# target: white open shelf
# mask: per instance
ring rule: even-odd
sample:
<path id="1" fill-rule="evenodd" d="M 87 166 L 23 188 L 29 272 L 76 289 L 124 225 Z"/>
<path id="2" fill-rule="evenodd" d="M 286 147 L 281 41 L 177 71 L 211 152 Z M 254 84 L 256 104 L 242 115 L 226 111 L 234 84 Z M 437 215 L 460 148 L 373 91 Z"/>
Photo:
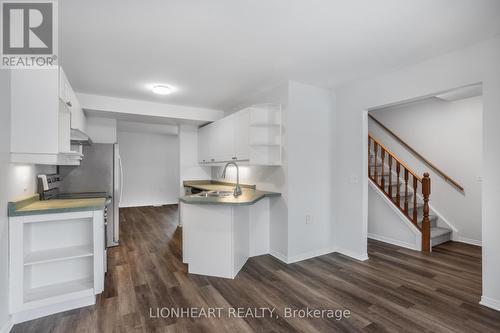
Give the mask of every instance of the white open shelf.
<path id="1" fill-rule="evenodd" d="M 281 105 L 273 104 L 263 104 L 261 105 L 250 107 L 250 128 L 249 137 L 250 161 L 252 165 L 281 165 L 282 135 L 282 126 Z"/>
<path id="2" fill-rule="evenodd" d="M 46 299 L 64 296 L 65 297 L 71 299 L 73 294 L 78 293 L 78 296 L 82 296 L 80 294 L 87 296 L 93 295 L 93 280 L 88 278 L 76 280 L 33 288 L 25 290 L 24 299 L 25 303 L 33 302 Z"/>
<path id="3" fill-rule="evenodd" d="M 94 227 L 93 217 L 62 218 L 57 220 L 40 221 L 34 220 L 22 224 L 22 236 L 23 242 L 22 251 L 19 255 L 19 263 L 23 267 L 19 272 L 22 277 L 19 285 L 22 290 L 20 294 L 22 308 L 25 310 L 87 297 L 94 295 L 94 237 L 93 233 Z"/>
<path id="4" fill-rule="evenodd" d="M 75 246 L 31 252 L 26 253 L 24 259 L 24 265 L 26 266 L 40 264 L 73 259 L 86 257 L 93 256 L 93 248 L 92 244 L 86 244 L 88 245 Z"/>

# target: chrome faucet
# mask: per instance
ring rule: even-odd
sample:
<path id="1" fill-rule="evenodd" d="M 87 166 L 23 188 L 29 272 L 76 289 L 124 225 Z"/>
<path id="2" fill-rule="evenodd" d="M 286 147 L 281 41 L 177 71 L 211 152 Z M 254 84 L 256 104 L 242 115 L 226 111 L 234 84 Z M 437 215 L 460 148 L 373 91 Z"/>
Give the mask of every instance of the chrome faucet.
<path id="1" fill-rule="evenodd" d="M 226 170 L 229 165 L 233 165 L 236 167 L 237 173 L 237 181 L 236 186 L 234 189 L 233 195 L 236 197 L 242 194 L 242 191 L 239 182 L 239 167 L 236 162 L 230 161 L 232 162 L 228 162 L 224 167 L 222 174 L 222 178 L 226 178 Z"/>

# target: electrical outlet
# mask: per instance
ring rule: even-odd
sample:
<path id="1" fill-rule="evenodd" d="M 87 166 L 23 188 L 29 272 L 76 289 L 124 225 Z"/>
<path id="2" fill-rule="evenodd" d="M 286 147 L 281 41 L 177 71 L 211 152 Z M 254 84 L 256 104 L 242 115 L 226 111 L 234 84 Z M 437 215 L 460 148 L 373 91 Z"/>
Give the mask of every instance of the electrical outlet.
<path id="1" fill-rule="evenodd" d="M 358 184 L 359 182 L 359 178 L 356 174 L 352 174 L 350 177 L 350 182 L 353 184 Z"/>
<path id="2" fill-rule="evenodd" d="M 306 224 L 312 224 L 313 222 L 313 217 L 310 215 L 306 215 L 305 220 Z"/>

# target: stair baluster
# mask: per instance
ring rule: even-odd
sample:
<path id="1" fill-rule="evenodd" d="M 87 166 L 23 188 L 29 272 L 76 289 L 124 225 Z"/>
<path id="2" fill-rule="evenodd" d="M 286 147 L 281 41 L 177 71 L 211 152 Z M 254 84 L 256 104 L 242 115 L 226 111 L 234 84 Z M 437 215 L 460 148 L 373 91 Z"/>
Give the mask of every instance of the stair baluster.
<path id="1" fill-rule="evenodd" d="M 393 197 L 392 192 L 393 194 L 392 187 L 392 157 L 389 153 L 388 158 L 388 165 L 389 171 L 388 175 L 389 181 L 389 185 L 388 189 L 389 197 L 391 198 Z"/>
<path id="2" fill-rule="evenodd" d="M 422 251 L 426 252 L 430 252 L 431 248 L 431 244 L 430 240 L 431 238 L 430 229 L 431 229 L 429 217 L 429 198 L 431 190 L 431 181 L 427 171 L 422 179 L 422 193 L 424 204 L 423 209 L 422 232 Z"/>
<path id="3" fill-rule="evenodd" d="M 416 223 L 418 223 L 417 216 L 418 213 L 417 208 L 417 188 L 418 186 L 417 179 L 414 174 L 413 177 L 413 221 Z"/>
<path id="4" fill-rule="evenodd" d="M 404 174 L 405 188 L 404 186 L 405 191 L 404 210 L 405 214 L 408 215 L 408 195 L 409 197 L 408 190 L 409 172 L 405 167 Z"/>
<path id="5" fill-rule="evenodd" d="M 400 199 L 400 168 L 401 166 L 399 162 L 397 161 L 396 160 L 396 165 L 397 183 L 396 189 L 397 191 L 396 198 L 397 206 L 399 207 L 401 206 Z"/>
<path id="6" fill-rule="evenodd" d="M 372 173 L 371 170 L 371 165 L 372 161 L 371 156 L 371 137 L 368 137 L 368 175 L 370 178 Z"/>
<path id="7" fill-rule="evenodd" d="M 431 248 L 430 222 L 429 213 L 429 204 L 430 188 L 431 184 L 428 172 L 421 178 L 414 173 L 409 167 L 377 140 L 369 134 L 368 149 L 368 161 L 369 159 L 368 174 L 369 178 L 381 189 L 398 208 L 415 226 L 422 234 L 422 252 L 430 252 Z M 419 189 L 419 183 L 421 183 L 421 191 L 424 203 L 423 210 L 423 218 L 420 226 L 418 219 L 418 203 L 417 192 Z M 396 182 L 396 192 L 394 196 L 392 176 L 393 168 L 393 162 L 395 162 Z M 385 166 L 385 155 L 387 154 L 388 177 L 389 178 L 386 185 Z M 404 185 L 404 203 L 401 202 L 401 188 L 402 182 Z M 412 199 L 412 215 L 409 210 L 410 199 Z M 370 154 L 373 140 L 374 154 Z M 380 146 L 380 162 L 378 159 L 378 152 Z M 402 171 L 404 180 L 400 179 Z M 412 177 L 411 185 L 410 184 L 410 174 Z M 409 192 L 410 185 L 413 193 Z M 373 172 L 369 169 L 374 168 Z M 380 172 L 380 181 L 379 178 L 379 170 Z"/>
<path id="8" fill-rule="evenodd" d="M 384 192 L 385 190 L 385 182 L 384 173 L 385 155 L 385 150 L 383 149 L 381 149 L 381 180 L 380 184 L 383 190 Z"/>

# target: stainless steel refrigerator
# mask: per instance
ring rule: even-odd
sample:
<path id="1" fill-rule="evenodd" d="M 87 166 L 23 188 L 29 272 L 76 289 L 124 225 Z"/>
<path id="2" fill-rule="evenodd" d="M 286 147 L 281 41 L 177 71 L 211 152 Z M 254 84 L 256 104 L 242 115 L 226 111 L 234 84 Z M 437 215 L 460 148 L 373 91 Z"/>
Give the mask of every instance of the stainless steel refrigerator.
<path id="1" fill-rule="evenodd" d="M 80 166 L 60 166 L 59 173 L 62 179 L 60 189 L 61 193 L 89 193 L 106 192 L 111 198 L 111 205 L 107 208 L 106 225 L 106 241 L 107 247 L 116 246 L 119 244 L 119 206 L 122 195 L 123 171 L 120 157 L 118 144 L 105 144 L 93 143 L 95 144 L 83 146 L 83 159 Z"/>

